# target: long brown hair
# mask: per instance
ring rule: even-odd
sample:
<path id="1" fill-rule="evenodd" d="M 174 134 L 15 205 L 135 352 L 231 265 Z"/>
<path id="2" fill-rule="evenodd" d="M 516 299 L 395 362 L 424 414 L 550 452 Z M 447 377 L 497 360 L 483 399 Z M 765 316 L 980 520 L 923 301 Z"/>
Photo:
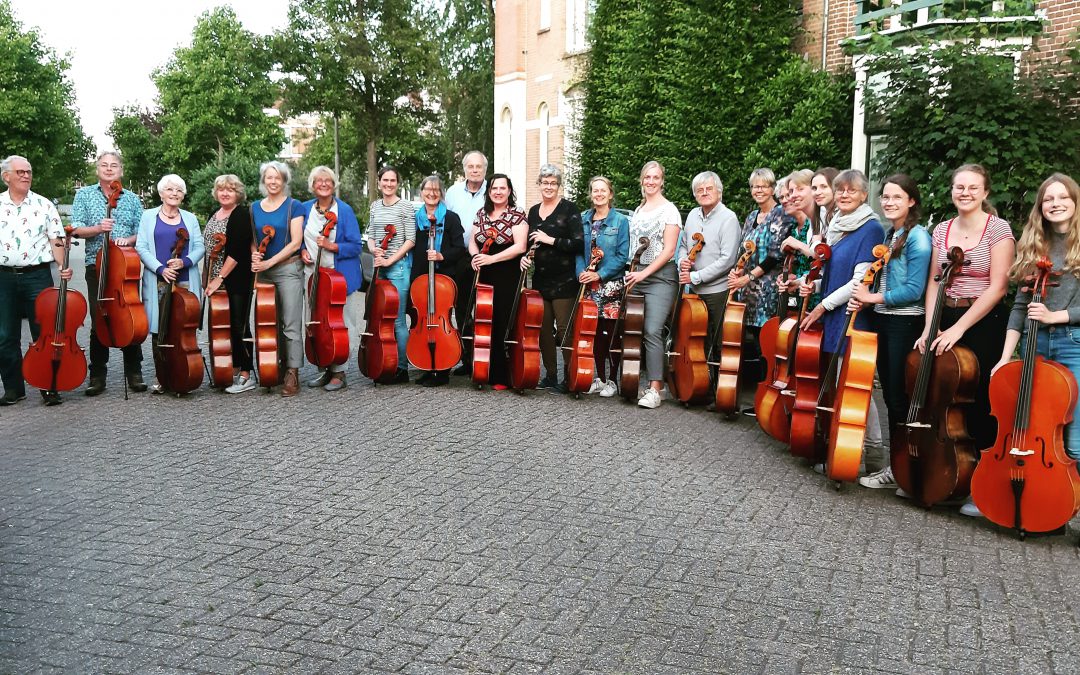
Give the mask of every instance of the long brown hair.
<path id="1" fill-rule="evenodd" d="M 1049 187 L 1055 183 L 1062 183 L 1075 204 L 1080 203 L 1080 187 L 1074 179 L 1064 173 L 1054 173 L 1040 185 L 1035 201 L 1017 245 L 1015 262 L 1010 269 L 1009 276 L 1014 281 L 1018 281 L 1034 270 L 1037 260 L 1049 254 L 1048 233 L 1053 227 L 1045 220 L 1042 211 L 1042 202 Z M 1075 210 L 1066 235 L 1065 258 L 1064 269 L 1080 279 L 1080 211 Z"/>
<path id="2" fill-rule="evenodd" d="M 814 231 L 819 234 L 823 234 L 828 226 L 828 222 L 836 211 L 835 204 L 835 196 L 834 194 L 833 203 L 826 208 L 826 213 L 823 215 L 820 208 L 815 208 L 812 220 Z M 824 176 L 830 188 L 834 180 L 839 173 L 839 169 L 832 167 L 822 167 L 816 170 L 811 178 L 811 183 L 819 175 Z"/>
<path id="3" fill-rule="evenodd" d="M 908 197 L 914 201 L 903 224 L 904 231 L 894 244 L 893 249 L 896 259 L 901 257 L 909 234 L 912 228 L 917 226 L 921 217 L 921 195 L 917 184 L 908 174 L 898 173 L 890 176 L 883 181 L 879 195 L 879 199 L 886 185 L 891 183 L 900 188 Z"/>

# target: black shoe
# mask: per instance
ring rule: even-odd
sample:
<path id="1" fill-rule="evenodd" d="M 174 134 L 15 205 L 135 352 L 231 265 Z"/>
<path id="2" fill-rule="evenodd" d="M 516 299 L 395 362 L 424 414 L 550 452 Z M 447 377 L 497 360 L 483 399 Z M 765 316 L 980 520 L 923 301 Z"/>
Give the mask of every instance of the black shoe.
<path id="1" fill-rule="evenodd" d="M 55 406 L 60 405 L 64 402 L 60 396 L 59 392 L 41 391 L 43 402 L 46 406 Z"/>
<path id="2" fill-rule="evenodd" d="M 554 388 L 558 386 L 557 378 L 546 377 L 540 381 L 537 386 L 538 389 L 550 389 Z"/>
<path id="3" fill-rule="evenodd" d="M 104 392 L 106 387 L 106 381 L 105 376 L 91 376 L 89 382 L 88 388 L 84 392 L 86 396 L 97 396 Z"/>
<path id="4" fill-rule="evenodd" d="M 397 373 L 392 383 L 397 384 L 409 383 L 409 377 L 407 369 L 398 369 Z"/>
<path id="5" fill-rule="evenodd" d="M 415 383 L 423 386 L 427 386 L 428 382 L 432 379 L 432 372 L 428 371 L 424 371 L 422 375 L 415 380 Z"/>
<path id="6" fill-rule="evenodd" d="M 449 383 L 449 372 L 443 372 L 434 374 L 423 382 L 422 386 L 431 388 L 432 387 L 437 387 L 445 385 Z"/>
<path id="7" fill-rule="evenodd" d="M 557 383 L 557 381 L 554 385 L 547 388 L 549 394 L 568 394 L 568 389 L 564 383 Z"/>
<path id="8" fill-rule="evenodd" d="M 26 393 L 17 394 L 8 390 L 0 399 L 0 406 L 9 406 L 26 399 Z"/>
<path id="9" fill-rule="evenodd" d="M 467 365 L 463 364 L 454 370 L 452 374 L 456 376 L 471 376 L 471 368 Z"/>
<path id="10" fill-rule="evenodd" d="M 138 393 L 147 391 L 147 386 L 144 381 L 141 373 L 136 372 L 127 375 L 127 380 L 130 390 Z"/>

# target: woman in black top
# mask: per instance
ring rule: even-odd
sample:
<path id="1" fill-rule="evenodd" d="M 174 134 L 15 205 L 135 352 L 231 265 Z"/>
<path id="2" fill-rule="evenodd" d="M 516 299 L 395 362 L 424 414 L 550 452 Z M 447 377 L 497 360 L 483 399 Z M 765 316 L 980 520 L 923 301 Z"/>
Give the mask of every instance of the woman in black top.
<path id="1" fill-rule="evenodd" d="M 538 182 L 541 192 L 542 201 L 530 209 L 528 216 L 530 245 L 536 245 L 532 287 L 539 291 L 544 301 L 544 313 L 540 336 L 540 350 L 546 374 L 539 387 L 566 392 L 565 384 L 559 384 L 556 347 L 562 343 L 563 336 L 569 325 L 574 302 L 579 289 L 577 266 L 584 253 L 584 232 L 579 209 L 570 201 L 559 196 L 562 180 L 562 171 L 549 163 L 541 167 Z M 527 256 L 522 259 L 522 267 L 526 268 L 531 264 Z"/>

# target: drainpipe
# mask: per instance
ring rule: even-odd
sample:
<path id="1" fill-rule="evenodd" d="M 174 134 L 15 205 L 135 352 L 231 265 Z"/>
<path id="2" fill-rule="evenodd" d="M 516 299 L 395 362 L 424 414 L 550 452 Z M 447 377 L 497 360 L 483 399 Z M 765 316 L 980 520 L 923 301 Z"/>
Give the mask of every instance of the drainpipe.
<path id="1" fill-rule="evenodd" d="M 822 27 L 822 35 L 821 40 L 822 44 L 821 49 L 821 68 L 826 71 L 827 63 L 827 49 L 828 45 L 827 41 L 828 37 L 829 10 L 830 4 L 829 0 L 824 0 Z"/>

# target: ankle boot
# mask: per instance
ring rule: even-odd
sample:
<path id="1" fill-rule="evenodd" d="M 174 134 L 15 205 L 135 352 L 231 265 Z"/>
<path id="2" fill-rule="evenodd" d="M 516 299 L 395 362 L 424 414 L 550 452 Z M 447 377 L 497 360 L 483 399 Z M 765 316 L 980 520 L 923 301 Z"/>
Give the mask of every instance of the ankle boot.
<path id="1" fill-rule="evenodd" d="M 290 368 L 287 369 L 281 394 L 282 397 L 291 397 L 296 395 L 299 391 L 299 385 L 298 368 Z"/>

